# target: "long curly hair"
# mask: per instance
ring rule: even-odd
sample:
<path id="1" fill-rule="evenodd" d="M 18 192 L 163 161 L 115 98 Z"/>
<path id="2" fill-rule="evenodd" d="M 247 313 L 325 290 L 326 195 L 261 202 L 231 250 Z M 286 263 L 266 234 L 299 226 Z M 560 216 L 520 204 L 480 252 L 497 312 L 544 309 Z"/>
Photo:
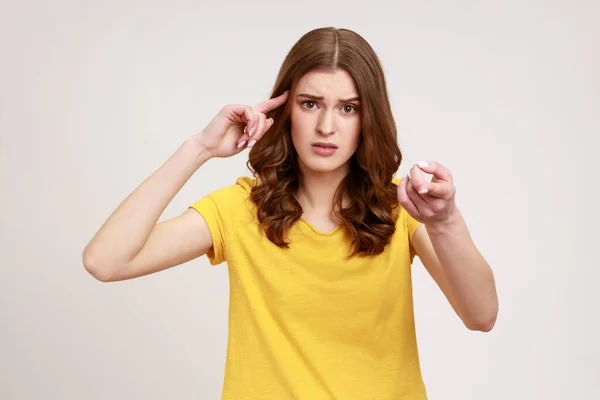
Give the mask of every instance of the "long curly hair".
<path id="1" fill-rule="evenodd" d="M 270 98 L 278 96 L 290 89 L 289 99 L 293 98 L 296 86 L 301 77 L 309 71 L 342 69 L 348 72 L 354 80 L 361 99 L 362 132 L 358 147 L 350 160 L 350 171 L 337 189 L 334 199 L 334 209 L 343 226 L 353 239 L 350 255 L 376 255 L 383 251 L 395 230 L 394 210 L 398 205 L 396 186 L 391 179 L 400 166 L 402 155 L 397 142 L 397 132 L 389 101 L 384 73 L 377 55 L 364 38 L 351 30 L 328 27 L 313 30 L 303 35 L 290 50 L 281 67 Z M 255 145 L 250 151 L 247 166 L 259 183 L 252 189 L 250 196 L 257 208 L 257 217 L 268 239 L 279 247 L 287 248 L 289 244 L 285 238 L 289 228 L 302 217 L 303 210 L 296 197 L 299 184 L 299 171 L 297 155 L 291 139 L 291 124 L 290 119 L 292 100 L 285 105 L 269 112 L 267 116 L 274 119 L 274 124 Z"/>

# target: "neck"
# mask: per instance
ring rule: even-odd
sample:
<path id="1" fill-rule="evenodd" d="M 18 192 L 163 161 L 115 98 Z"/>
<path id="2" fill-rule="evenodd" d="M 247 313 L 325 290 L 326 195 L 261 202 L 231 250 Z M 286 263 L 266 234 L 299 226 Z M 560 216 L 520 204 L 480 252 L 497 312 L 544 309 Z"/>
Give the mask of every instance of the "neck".
<path id="1" fill-rule="evenodd" d="M 332 213 L 334 206 L 333 202 L 335 193 L 348 172 L 348 168 L 340 168 L 334 171 L 326 172 L 319 172 L 309 171 L 301 168 L 297 198 L 299 202 L 305 211 L 313 212 L 324 215 L 328 215 Z"/>

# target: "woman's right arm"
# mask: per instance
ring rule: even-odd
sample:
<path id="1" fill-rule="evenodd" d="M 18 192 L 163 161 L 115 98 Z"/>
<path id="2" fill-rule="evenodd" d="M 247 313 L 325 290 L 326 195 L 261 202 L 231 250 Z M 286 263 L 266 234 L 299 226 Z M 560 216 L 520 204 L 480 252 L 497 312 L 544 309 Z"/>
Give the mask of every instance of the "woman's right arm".
<path id="1" fill-rule="evenodd" d="M 86 270 L 98 280 L 105 282 L 129 279 L 160 271 L 193 259 L 207 253 L 212 244 L 209 230 L 204 220 L 196 210 L 189 209 L 180 216 L 157 224 L 158 220 L 170 202 L 199 167 L 203 165 L 210 157 L 207 151 L 199 142 L 198 138 L 194 137 L 189 139 L 157 170 L 126 198 L 108 218 L 83 251 L 83 263 Z"/>
<path id="2" fill-rule="evenodd" d="M 197 169 L 213 157 L 230 157 L 244 150 L 249 140 L 259 140 L 273 124 L 273 119 L 266 119 L 266 113 L 284 104 L 287 100 L 288 92 L 252 107 L 243 105 L 231 105 L 223 108 L 203 131 L 186 140 L 166 162 L 131 193 L 115 210 L 97 232 L 85 248 L 82 256 L 85 269 L 98 280 L 106 282 L 130 279 L 160 271 L 184 263 L 207 253 L 213 247 L 209 229 L 202 216 L 195 209 L 189 209 L 179 216 L 162 222 L 156 223 L 168 205 Z"/>

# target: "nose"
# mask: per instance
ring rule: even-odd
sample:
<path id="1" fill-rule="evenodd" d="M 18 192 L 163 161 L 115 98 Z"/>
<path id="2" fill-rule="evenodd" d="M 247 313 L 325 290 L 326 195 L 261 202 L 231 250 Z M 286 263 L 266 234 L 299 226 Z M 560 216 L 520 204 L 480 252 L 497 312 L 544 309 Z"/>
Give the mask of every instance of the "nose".
<path id="1" fill-rule="evenodd" d="M 318 121 L 317 128 L 317 132 L 322 135 L 327 136 L 331 135 L 331 134 L 335 133 L 335 123 L 334 118 L 333 111 L 324 110 L 321 114 Z"/>

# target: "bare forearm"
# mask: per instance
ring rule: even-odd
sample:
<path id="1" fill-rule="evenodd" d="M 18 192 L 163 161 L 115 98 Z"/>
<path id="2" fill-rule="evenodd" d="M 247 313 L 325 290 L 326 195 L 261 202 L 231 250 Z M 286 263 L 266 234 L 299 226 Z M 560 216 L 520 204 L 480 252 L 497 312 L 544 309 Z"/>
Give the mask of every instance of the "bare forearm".
<path id="1" fill-rule="evenodd" d="M 436 254 L 443 268 L 444 274 L 457 307 L 465 323 L 474 329 L 483 330 L 489 330 L 494 325 L 498 309 L 498 301 L 493 273 L 489 265 L 474 244 L 462 215 L 458 210 L 447 221 L 441 224 L 426 224 L 427 231 Z"/>
<path id="2" fill-rule="evenodd" d="M 105 269 L 116 268 L 134 258 L 144 245 L 158 220 L 170 202 L 194 173 L 208 158 L 202 147 L 197 145 L 192 138 L 183 143 L 171 157 L 158 169 L 135 189 L 116 209 L 101 227 L 83 251 L 83 261 L 86 267 L 94 269 Z M 100 271 L 101 275 L 109 271 Z"/>

